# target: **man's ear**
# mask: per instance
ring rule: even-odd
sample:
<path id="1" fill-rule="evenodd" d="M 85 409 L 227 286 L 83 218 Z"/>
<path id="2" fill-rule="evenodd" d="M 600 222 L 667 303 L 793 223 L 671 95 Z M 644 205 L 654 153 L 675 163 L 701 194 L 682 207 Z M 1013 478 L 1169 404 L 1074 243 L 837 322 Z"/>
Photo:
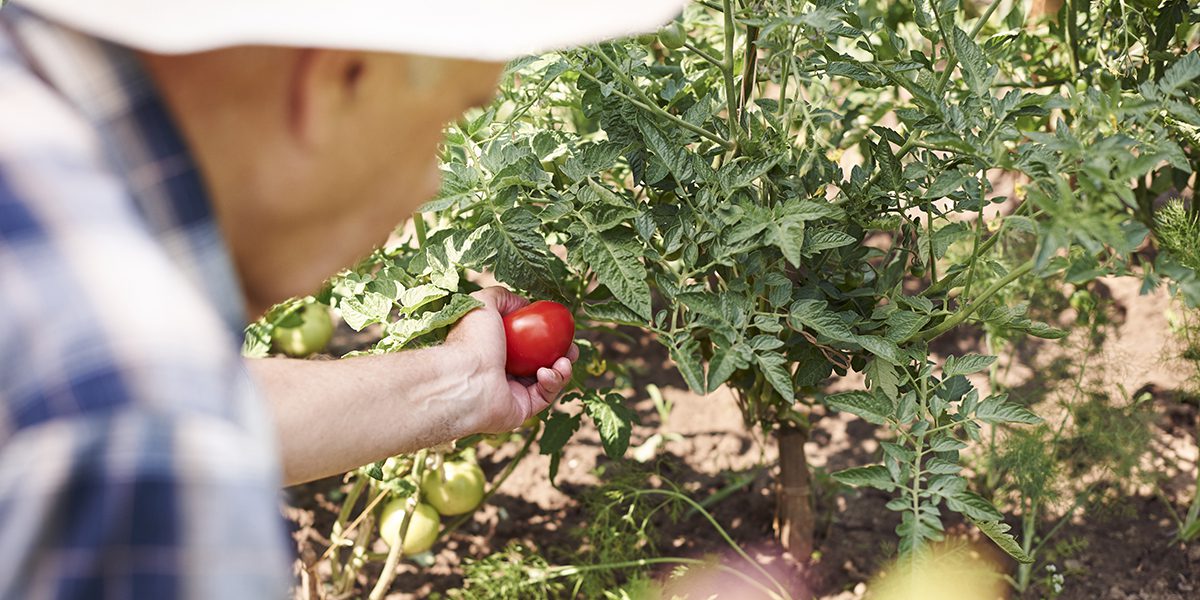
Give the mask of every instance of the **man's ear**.
<path id="1" fill-rule="evenodd" d="M 360 88 L 368 62 L 364 53 L 359 52 L 321 49 L 296 49 L 292 63 L 290 76 L 287 82 L 288 118 L 289 132 L 305 147 L 314 147 L 322 145 L 335 135 L 342 121 L 354 108 L 354 104 L 360 97 Z"/>

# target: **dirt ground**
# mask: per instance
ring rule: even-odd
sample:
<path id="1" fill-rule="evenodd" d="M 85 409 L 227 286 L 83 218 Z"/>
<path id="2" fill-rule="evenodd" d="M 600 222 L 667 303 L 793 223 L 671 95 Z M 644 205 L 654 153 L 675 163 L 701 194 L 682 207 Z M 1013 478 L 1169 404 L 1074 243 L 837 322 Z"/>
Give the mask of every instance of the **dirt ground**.
<path id="1" fill-rule="evenodd" d="M 1147 392 L 1153 404 L 1152 445 L 1142 470 L 1162 475 L 1157 486 L 1143 480 L 1125 482 L 1109 501 L 1075 514 L 1046 546 L 1058 572 L 1065 575 L 1060 599 L 1148 599 L 1179 600 L 1200 598 L 1200 541 L 1188 546 L 1170 543 L 1174 525 L 1165 503 L 1182 515 L 1195 491 L 1198 452 L 1196 396 L 1189 389 L 1187 366 L 1174 361 L 1166 314 L 1171 305 L 1163 293 L 1141 298 L 1136 280 L 1109 280 L 1104 283 L 1116 319 L 1088 360 L 1085 379 L 1091 389 L 1107 389 L 1116 402 Z M 809 568 L 798 572 L 773 541 L 769 466 L 777 463 L 775 445 L 746 430 L 731 393 L 723 389 L 705 398 L 692 394 L 675 374 L 660 346 L 646 338 L 634 344 L 609 344 L 609 360 L 638 361 L 635 385 L 626 392 L 644 425 L 635 427 L 631 447 L 640 445 L 655 431 L 679 435 L 662 446 L 653 468 L 701 501 L 745 473 L 750 482 L 710 508 L 736 541 L 763 563 L 786 569 L 800 596 L 842 600 L 864 598 L 871 579 L 895 552 L 897 516 L 883 506 L 889 498 L 883 492 L 838 490 L 827 484 L 818 496 L 821 519 L 818 525 L 817 558 Z M 523 460 L 496 495 L 463 527 L 437 548 L 427 565 L 403 564 L 389 599 L 423 598 L 461 585 L 463 557 L 482 557 L 516 540 L 549 557 L 568 556 L 579 542 L 571 535 L 587 517 L 577 500 L 582 491 L 600 482 L 596 467 L 607 465 L 596 431 L 586 424 L 569 445 L 560 467 L 557 489 L 548 480 L 548 458 L 534 453 Z M 873 426 L 843 414 L 828 415 L 815 410 L 813 434 L 806 448 L 810 464 L 819 474 L 877 461 L 879 450 Z M 336 477 L 291 489 L 288 516 L 295 524 L 300 560 L 310 563 L 325 549 L 319 534 L 327 533 L 337 507 L 326 499 L 343 485 Z M 1016 394 L 1058 394 L 1046 386 L 1061 385 L 1062 368 L 1079 359 L 1063 353 L 1056 344 L 1029 344 L 1018 352 L 1004 380 Z M 697 518 L 661 524 L 659 548 L 676 556 L 700 557 L 728 549 L 713 528 Z M 495 476 L 517 449 L 511 442 L 496 449 L 480 445 L 480 462 L 489 477 Z M 661 424 L 645 389 L 655 383 L 675 406 L 667 421 Z M 951 341 L 942 351 L 958 353 L 979 347 L 979 335 L 967 335 Z M 1053 597 L 1049 590 L 1035 586 L 1023 598 Z M 947 519 L 949 531 L 977 535 Z M 1042 532 L 1057 524 L 1058 514 L 1043 521 Z M 835 387 L 853 387 L 857 381 L 836 381 Z M 1015 563 L 1001 561 L 1003 569 L 1015 570 Z M 1048 579 L 1040 569 L 1033 580 Z"/>

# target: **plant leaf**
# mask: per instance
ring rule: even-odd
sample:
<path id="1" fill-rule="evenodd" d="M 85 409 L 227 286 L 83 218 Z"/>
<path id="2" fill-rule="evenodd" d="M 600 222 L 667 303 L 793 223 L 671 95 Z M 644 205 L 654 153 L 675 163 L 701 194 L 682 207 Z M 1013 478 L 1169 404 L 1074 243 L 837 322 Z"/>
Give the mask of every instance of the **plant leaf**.
<path id="1" fill-rule="evenodd" d="M 960 357 L 951 356 L 947 358 L 943 368 L 943 376 L 948 379 L 957 375 L 966 375 L 980 371 L 987 368 L 997 360 L 996 356 L 972 354 L 968 354 Z"/>
<path id="2" fill-rule="evenodd" d="M 613 460 L 623 456 L 628 447 L 631 433 L 632 424 L 637 415 L 624 403 L 624 397 L 616 393 L 609 393 L 602 396 L 598 394 L 585 394 L 582 399 L 585 411 L 596 423 L 606 455 Z"/>
<path id="3" fill-rule="evenodd" d="M 1012 535 L 1007 532 L 1012 528 L 1007 524 L 1001 521 L 981 521 L 972 519 L 973 524 L 983 533 L 993 541 L 998 547 L 1020 563 L 1029 564 L 1033 563 L 1033 558 L 1023 550 Z"/>
<path id="4" fill-rule="evenodd" d="M 1036 424 L 1042 422 L 1041 418 L 1022 406 L 1007 401 L 1007 394 L 992 395 L 982 401 L 976 409 L 975 416 L 980 420 L 991 424 L 1010 423 Z"/>
<path id="5" fill-rule="evenodd" d="M 956 55 L 961 66 L 963 75 L 968 87 L 977 97 L 984 98 L 991 97 L 990 88 L 997 73 L 997 68 L 989 63 L 982 51 L 972 38 L 960 28 L 954 26 L 953 37 L 953 43 Z"/>
<path id="6" fill-rule="evenodd" d="M 871 487 L 887 491 L 891 491 L 896 487 L 887 469 L 881 465 L 870 465 L 872 466 L 850 468 L 830 474 L 832 478 L 839 482 L 852 487 Z"/>
<path id="7" fill-rule="evenodd" d="M 849 391 L 827 396 L 824 400 L 824 404 L 836 410 L 853 414 L 873 424 L 882 425 L 886 424 L 888 419 L 894 413 L 894 407 L 890 401 L 875 394 L 863 391 Z"/>

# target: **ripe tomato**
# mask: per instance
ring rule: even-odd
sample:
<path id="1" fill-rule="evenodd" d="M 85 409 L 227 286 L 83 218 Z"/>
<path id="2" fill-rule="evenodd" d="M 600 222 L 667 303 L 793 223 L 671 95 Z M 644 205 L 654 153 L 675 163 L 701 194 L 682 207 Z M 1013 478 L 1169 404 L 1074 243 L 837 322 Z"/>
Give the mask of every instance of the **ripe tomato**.
<path id="1" fill-rule="evenodd" d="M 471 462 L 462 461 L 443 463 L 444 478 L 436 469 L 425 472 L 421 487 L 424 500 L 434 507 L 442 516 L 452 516 L 466 513 L 476 508 L 483 498 L 485 477 L 479 466 Z"/>
<path id="2" fill-rule="evenodd" d="M 305 357 L 324 349 L 332 337 L 334 327 L 327 309 L 319 303 L 310 302 L 298 311 L 296 315 L 287 318 L 285 322 L 293 321 L 295 317 L 299 317 L 299 323 L 293 326 L 276 326 L 271 333 L 272 345 L 276 351 L 292 357 Z"/>
<path id="3" fill-rule="evenodd" d="M 440 518 L 436 510 L 428 504 L 418 503 L 409 524 L 403 543 L 402 549 L 405 555 L 411 556 L 429 550 L 437 539 L 440 526 Z M 384 507 L 379 524 L 380 537 L 390 546 L 395 544 L 399 536 L 399 530 L 405 514 L 406 499 L 401 498 L 392 501 Z"/>
<path id="4" fill-rule="evenodd" d="M 549 367 L 559 358 L 565 355 L 572 343 L 574 331 L 574 319 L 569 310 L 559 303 L 550 301 L 538 301 L 505 316 L 503 320 L 506 339 L 507 354 L 506 371 L 510 374 L 523 377 L 532 376 L 542 367 Z"/>

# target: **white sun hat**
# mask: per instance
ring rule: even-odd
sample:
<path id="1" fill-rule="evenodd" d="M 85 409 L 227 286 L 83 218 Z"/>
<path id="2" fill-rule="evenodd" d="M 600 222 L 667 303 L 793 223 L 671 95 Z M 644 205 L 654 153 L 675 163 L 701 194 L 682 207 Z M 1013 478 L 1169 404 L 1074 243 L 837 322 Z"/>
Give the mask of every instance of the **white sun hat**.
<path id="1" fill-rule="evenodd" d="M 161 54 L 189 53 L 241 45 L 262 45 L 363 50 L 497 61 L 508 60 L 522 55 L 586 44 L 631 34 L 652 31 L 679 13 L 686 0 L 14 0 L 13 4 L 20 5 L 52 21 L 119 44 Z"/>

